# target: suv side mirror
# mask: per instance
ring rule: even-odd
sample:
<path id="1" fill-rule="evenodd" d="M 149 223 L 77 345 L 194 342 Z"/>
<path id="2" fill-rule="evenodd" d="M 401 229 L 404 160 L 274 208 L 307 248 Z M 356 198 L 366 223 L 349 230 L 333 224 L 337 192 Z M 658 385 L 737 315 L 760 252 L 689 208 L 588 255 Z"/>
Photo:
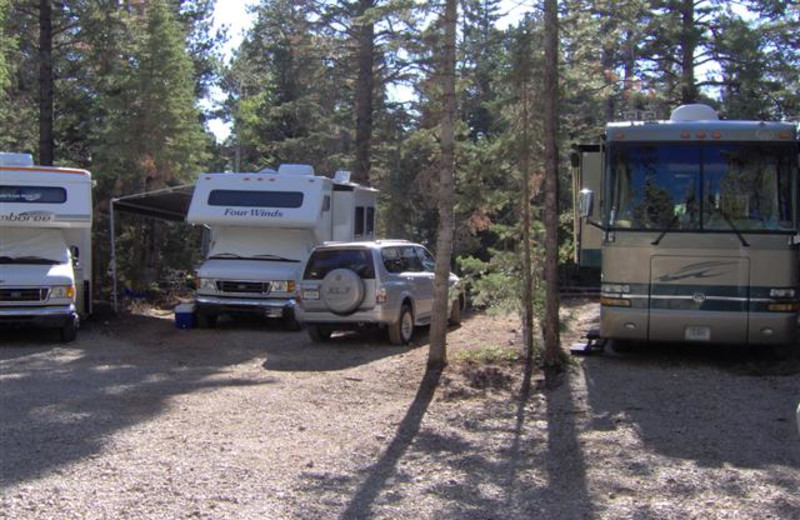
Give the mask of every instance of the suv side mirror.
<path id="1" fill-rule="evenodd" d="M 592 191 L 588 189 L 582 189 L 579 194 L 578 200 L 579 208 L 579 216 L 583 218 L 587 218 L 591 215 L 593 206 L 593 201 L 594 195 Z"/>

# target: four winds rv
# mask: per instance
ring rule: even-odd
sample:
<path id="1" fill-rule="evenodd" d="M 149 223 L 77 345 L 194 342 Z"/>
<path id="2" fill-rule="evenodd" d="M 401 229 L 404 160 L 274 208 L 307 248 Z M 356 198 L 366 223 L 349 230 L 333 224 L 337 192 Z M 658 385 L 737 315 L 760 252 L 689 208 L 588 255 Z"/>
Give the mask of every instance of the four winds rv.
<path id="1" fill-rule="evenodd" d="M 704 105 L 685 105 L 675 110 L 669 121 L 611 123 L 606 127 L 604 143 L 579 147 L 572 159 L 575 172 L 577 251 L 579 264 L 600 266 L 602 280 L 600 337 L 613 340 L 612 346 L 623 348 L 633 342 L 661 341 L 763 345 L 789 345 L 795 342 L 798 324 L 798 138 L 795 124 L 757 121 L 720 121 L 712 108 Z"/>
<path id="2" fill-rule="evenodd" d="M 187 217 L 187 222 L 210 226 L 210 245 L 205 262 L 198 268 L 195 307 L 199 326 L 214 327 L 220 314 L 250 314 L 283 319 L 289 329 L 298 327 L 294 316 L 295 290 L 300 268 L 314 246 L 326 241 L 372 240 L 374 236 L 376 190 L 351 183 L 347 172 L 339 172 L 334 179 L 315 175 L 311 165 L 281 165 L 278 171 L 264 170 L 257 173 L 217 173 L 203 174 L 198 178 Z"/>
<path id="3" fill-rule="evenodd" d="M 34 166 L 30 155 L 2 153 L 0 157 L 0 325 L 36 325 L 60 328 L 61 340 L 68 342 L 75 339 L 80 318 L 91 314 L 91 235 L 92 215 L 91 178 L 88 171 L 74 169 Z"/>

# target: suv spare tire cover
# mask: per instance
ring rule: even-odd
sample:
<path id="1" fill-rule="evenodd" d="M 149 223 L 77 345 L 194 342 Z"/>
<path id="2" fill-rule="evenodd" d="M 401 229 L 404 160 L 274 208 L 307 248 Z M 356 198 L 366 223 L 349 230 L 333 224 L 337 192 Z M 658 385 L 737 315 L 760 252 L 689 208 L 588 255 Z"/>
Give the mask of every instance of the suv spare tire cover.
<path id="1" fill-rule="evenodd" d="M 364 285 L 358 274 L 351 270 L 341 268 L 330 271 L 324 278 L 321 285 L 321 297 L 328 308 L 333 312 L 339 314 L 344 314 L 351 313 L 357 309 L 363 300 L 365 294 Z"/>

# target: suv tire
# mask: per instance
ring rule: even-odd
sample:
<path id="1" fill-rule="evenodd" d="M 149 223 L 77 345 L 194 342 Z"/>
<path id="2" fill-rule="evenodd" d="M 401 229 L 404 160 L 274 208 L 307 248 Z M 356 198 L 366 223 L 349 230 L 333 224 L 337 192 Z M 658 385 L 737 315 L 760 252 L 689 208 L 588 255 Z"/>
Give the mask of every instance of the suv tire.
<path id="1" fill-rule="evenodd" d="M 458 298 L 452 302 L 450 314 L 448 318 L 448 323 L 451 325 L 461 325 L 461 300 L 462 299 Z"/>
<path id="2" fill-rule="evenodd" d="M 309 324 L 307 328 L 309 336 L 312 342 L 319 343 L 326 342 L 330 340 L 333 330 L 329 327 L 323 325 L 315 324 Z"/>
<path id="3" fill-rule="evenodd" d="M 349 269 L 339 268 L 331 271 L 324 277 L 320 286 L 321 298 L 329 310 L 335 314 L 342 315 L 346 315 L 351 314 L 358 309 L 364 299 L 365 293 L 364 283 L 361 278 L 355 271 Z"/>
<path id="4" fill-rule="evenodd" d="M 389 324 L 387 328 L 389 340 L 392 345 L 407 345 L 412 339 L 414 331 L 414 318 L 412 308 L 408 305 L 403 305 L 401 309 L 399 318 L 396 323 Z"/>

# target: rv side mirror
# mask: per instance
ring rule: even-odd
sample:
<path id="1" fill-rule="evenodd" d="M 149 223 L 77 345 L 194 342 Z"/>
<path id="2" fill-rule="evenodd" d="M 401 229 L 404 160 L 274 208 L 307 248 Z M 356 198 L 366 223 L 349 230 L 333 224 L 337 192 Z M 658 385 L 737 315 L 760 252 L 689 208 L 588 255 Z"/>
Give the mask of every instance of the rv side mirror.
<path id="1" fill-rule="evenodd" d="M 593 201 L 593 192 L 588 189 L 582 189 L 579 194 L 578 202 L 579 206 L 579 216 L 582 218 L 587 218 L 591 215 L 592 211 Z"/>
<path id="2" fill-rule="evenodd" d="M 80 252 L 78 246 L 74 246 L 70 246 L 70 250 L 72 258 L 72 262 L 73 266 L 77 266 L 79 264 Z"/>

